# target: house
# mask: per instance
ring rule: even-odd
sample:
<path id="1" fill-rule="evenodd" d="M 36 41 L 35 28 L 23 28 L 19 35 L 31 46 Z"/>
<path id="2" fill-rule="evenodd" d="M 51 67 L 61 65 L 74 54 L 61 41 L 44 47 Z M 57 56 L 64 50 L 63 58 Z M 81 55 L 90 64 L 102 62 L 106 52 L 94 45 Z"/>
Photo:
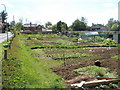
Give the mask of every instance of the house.
<path id="1" fill-rule="evenodd" d="M 93 31 L 108 31 L 109 29 L 109 28 L 101 24 L 96 24 L 92 23 L 92 25 L 90 29 Z"/>
<path id="2" fill-rule="evenodd" d="M 40 25 L 29 23 L 28 24 L 24 24 L 23 27 L 24 28 L 22 33 L 33 34 L 31 33 L 35 34 L 43 32 L 42 31 L 42 26 Z"/>
<path id="3" fill-rule="evenodd" d="M 101 24 L 96 24 L 92 23 L 91 30 L 98 30 L 102 27 L 104 26 Z"/>

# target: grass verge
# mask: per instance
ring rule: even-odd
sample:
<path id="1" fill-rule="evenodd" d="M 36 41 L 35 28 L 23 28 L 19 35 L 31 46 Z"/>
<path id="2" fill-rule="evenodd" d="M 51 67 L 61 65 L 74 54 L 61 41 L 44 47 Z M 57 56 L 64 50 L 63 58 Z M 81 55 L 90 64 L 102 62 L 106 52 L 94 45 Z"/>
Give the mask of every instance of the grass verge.
<path id="1" fill-rule="evenodd" d="M 8 60 L 4 60 L 2 61 L 3 65 L 3 87 L 6 88 L 62 88 L 64 87 L 62 78 L 58 76 L 54 73 L 53 73 L 51 69 L 42 62 L 36 58 L 32 51 L 24 45 L 24 41 L 20 38 L 22 38 L 22 36 L 17 36 L 14 40 L 10 49 L 8 49 Z"/>

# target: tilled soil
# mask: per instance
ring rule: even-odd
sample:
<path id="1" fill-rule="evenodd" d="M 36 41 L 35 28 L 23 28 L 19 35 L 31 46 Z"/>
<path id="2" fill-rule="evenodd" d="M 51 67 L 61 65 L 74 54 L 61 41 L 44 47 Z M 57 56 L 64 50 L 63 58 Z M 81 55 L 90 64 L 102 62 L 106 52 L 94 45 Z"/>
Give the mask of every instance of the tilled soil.
<path id="1" fill-rule="evenodd" d="M 110 59 L 111 56 L 118 55 L 119 53 L 120 48 L 94 48 L 91 52 L 93 55 L 98 56 L 102 56 L 103 58 L 103 56 L 106 58 L 100 59 L 101 65 L 101 67 L 105 67 L 110 69 L 111 72 L 118 72 L 119 68 L 120 70 L 119 66 L 120 60 Z M 86 61 L 80 62 L 76 64 L 66 65 L 67 66 L 53 67 L 52 69 L 56 74 L 60 76 L 66 80 L 69 80 L 75 77 L 80 76 L 74 72 L 72 71 L 75 69 L 84 67 L 94 65 L 94 62 L 97 60 L 90 60 Z"/>

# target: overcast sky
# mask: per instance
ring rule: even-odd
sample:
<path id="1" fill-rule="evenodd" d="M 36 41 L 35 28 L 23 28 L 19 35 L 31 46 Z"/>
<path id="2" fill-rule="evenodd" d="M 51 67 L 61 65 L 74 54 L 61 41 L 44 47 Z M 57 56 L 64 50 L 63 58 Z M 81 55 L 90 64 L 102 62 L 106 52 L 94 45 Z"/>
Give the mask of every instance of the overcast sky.
<path id="1" fill-rule="evenodd" d="M 88 25 L 92 26 L 92 23 L 101 24 L 106 24 L 107 22 L 110 18 L 114 18 L 116 21 L 118 18 L 118 1 L 120 0 L 0 0 L 0 4 L 5 4 L 6 8 L 6 10 L 8 13 L 8 21 L 12 21 L 14 16 L 16 21 L 19 21 L 20 18 L 23 18 L 23 22 L 26 23 L 26 22 L 39 23 L 44 25 L 47 21 L 49 21 L 53 23 L 51 24 L 55 24 L 60 20 L 65 22 L 69 25 L 72 25 L 73 21 L 77 19 L 80 19 L 82 16 L 86 18 L 88 22 Z M 4 10 L 4 6 L 2 5 L 0 5 L 0 11 Z"/>

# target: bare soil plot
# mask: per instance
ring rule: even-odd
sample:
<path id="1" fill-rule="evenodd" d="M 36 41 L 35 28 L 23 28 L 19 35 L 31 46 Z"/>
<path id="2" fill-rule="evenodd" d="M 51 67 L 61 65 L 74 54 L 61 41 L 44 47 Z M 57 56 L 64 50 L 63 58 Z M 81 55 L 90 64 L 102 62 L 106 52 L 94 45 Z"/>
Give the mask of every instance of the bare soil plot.
<path id="1" fill-rule="evenodd" d="M 94 48 L 93 51 L 90 52 L 95 56 L 100 56 L 105 57 L 103 59 L 99 59 L 101 63 L 101 66 L 104 67 L 108 68 L 112 71 L 110 72 L 117 72 L 119 70 L 119 66 L 118 65 L 119 61 L 120 60 L 116 59 L 117 60 L 109 58 L 115 55 L 118 55 L 118 48 L 112 48 L 109 50 L 106 48 Z M 65 65 L 58 67 L 54 67 L 52 68 L 54 72 L 58 75 L 62 76 L 65 80 L 68 80 L 73 78 L 77 76 L 80 76 L 74 72 L 72 71 L 75 69 L 84 67 L 94 65 L 95 59 L 93 60 L 83 61 L 76 64 L 74 64 L 63 66 Z"/>

